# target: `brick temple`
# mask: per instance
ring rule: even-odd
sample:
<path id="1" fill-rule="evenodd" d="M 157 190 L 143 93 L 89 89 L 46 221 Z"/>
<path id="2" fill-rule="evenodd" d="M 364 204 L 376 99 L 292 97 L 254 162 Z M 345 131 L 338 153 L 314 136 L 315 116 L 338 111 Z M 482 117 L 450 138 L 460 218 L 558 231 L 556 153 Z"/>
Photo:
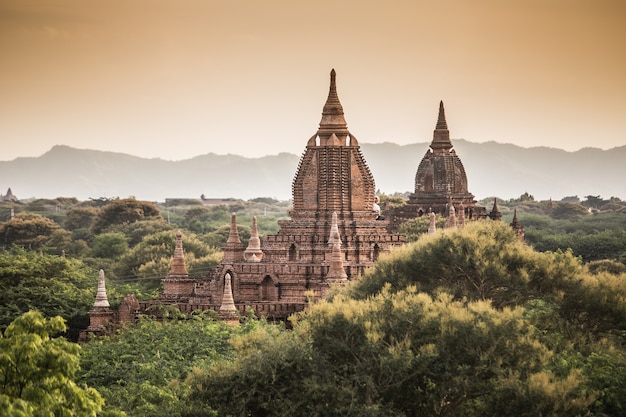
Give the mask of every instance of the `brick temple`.
<path id="1" fill-rule="evenodd" d="M 337 92 L 335 70 L 330 73 L 330 86 L 318 130 L 307 142 L 292 184 L 293 207 L 290 213 L 290 220 L 279 221 L 280 229 L 277 234 L 260 237 L 255 218 L 252 227 L 249 242 L 241 242 L 237 230 L 236 215 L 232 215 L 230 233 L 224 249 L 224 259 L 212 274 L 206 277 L 190 278 L 184 264 L 182 237 L 178 236 L 171 272 L 163 281 L 164 292 L 159 302 L 177 305 L 183 312 L 199 309 L 214 309 L 226 315 L 233 310 L 232 306 L 224 307 L 222 301 L 231 297 L 236 310 L 243 312 L 251 308 L 261 315 L 281 319 L 305 307 L 308 299 L 319 299 L 327 293 L 331 285 L 339 285 L 355 279 L 376 261 L 379 255 L 403 243 L 402 236 L 388 232 L 389 222 L 378 216 L 375 181 L 361 152 L 357 138 L 349 131 Z"/>
<path id="2" fill-rule="evenodd" d="M 432 142 L 418 167 L 415 179 L 415 189 L 405 206 L 381 216 L 374 179 L 362 154 L 357 138 L 349 131 L 337 92 L 335 71 L 331 70 L 329 95 L 324 105 L 318 130 L 307 142 L 292 183 L 293 206 L 289 220 L 279 221 L 279 233 L 260 237 L 255 217 L 248 242 L 242 242 L 238 234 L 236 214 L 232 214 L 229 236 L 223 248 L 224 259 L 208 276 L 190 277 L 184 259 L 183 236 L 178 231 L 170 273 L 162 279 L 163 293 L 159 299 L 139 303 L 133 295 L 122 300 L 119 312 L 113 312 L 109 307 L 104 284 L 104 272 L 100 276 L 96 301 L 90 313 L 90 326 L 80 337 L 85 341 L 88 333 L 101 334 L 106 325 L 132 320 L 138 314 L 151 314 L 155 305 L 175 305 L 183 312 L 214 310 L 224 320 L 236 322 L 249 310 L 273 320 L 285 320 L 292 314 L 305 308 L 308 301 L 323 298 L 334 285 L 342 285 L 357 278 L 378 259 L 379 255 L 403 244 L 403 236 L 394 232 L 402 222 L 427 214 L 431 221 L 429 233 L 435 233 L 435 214 L 447 217 L 446 227 L 463 227 L 465 220 L 488 219 L 501 220 L 496 200 L 490 213 L 483 207 L 477 206 L 473 194 L 469 193 L 465 170 L 451 143 L 442 101 Z M 523 240 L 523 228 L 515 216 L 512 226 L 519 238 Z"/>
<path id="3" fill-rule="evenodd" d="M 473 194 L 468 191 L 468 183 L 465 169 L 451 142 L 443 102 L 440 102 L 438 117 L 432 141 L 420 163 L 416 172 L 414 192 L 410 194 L 407 203 L 390 214 L 394 228 L 406 221 L 432 212 L 442 216 L 449 216 L 451 207 L 455 207 L 457 215 L 461 215 L 470 220 L 474 220 L 487 217 L 486 208 L 477 205 Z"/>

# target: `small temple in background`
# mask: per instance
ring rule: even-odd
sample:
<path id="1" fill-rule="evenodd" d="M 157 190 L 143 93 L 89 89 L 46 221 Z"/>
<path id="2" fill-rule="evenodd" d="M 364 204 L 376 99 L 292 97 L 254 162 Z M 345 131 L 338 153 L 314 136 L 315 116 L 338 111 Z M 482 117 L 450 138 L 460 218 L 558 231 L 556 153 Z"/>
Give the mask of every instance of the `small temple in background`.
<path id="1" fill-rule="evenodd" d="M 463 164 L 453 148 L 447 124 L 443 102 L 440 101 L 438 117 L 431 144 L 418 166 L 415 178 L 415 187 L 406 204 L 394 210 L 390 215 L 394 229 L 406 221 L 432 212 L 445 217 L 449 216 L 450 209 L 454 206 L 457 212 L 462 209 L 464 219 L 474 220 L 484 218 L 488 215 L 485 207 L 478 206 L 473 194 L 468 191 L 468 179 Z"/>
<path id="2" fill-rule="evenodd" d="M 9 201 L 14 202 L 18 201 L 18 199 L 13 193 L 10 187 L 9 187 L 5 195 L 0 194 L 0 201 Z"/>

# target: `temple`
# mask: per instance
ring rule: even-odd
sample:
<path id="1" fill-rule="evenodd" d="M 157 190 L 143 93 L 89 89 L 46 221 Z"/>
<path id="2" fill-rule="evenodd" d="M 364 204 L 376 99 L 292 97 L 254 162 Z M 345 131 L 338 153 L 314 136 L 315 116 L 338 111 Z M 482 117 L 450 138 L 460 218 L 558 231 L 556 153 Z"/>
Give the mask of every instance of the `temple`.
<path id="1" fill-rule="evenodd" d="M 468 190 L 468 183 L 465 169 L 451 142 L 442 100 L 439 106 L 439 113 L 432 141 L 418 167 L 415 178 L 415 187 L 406 204 L 391 213 L 393 226 L 397 227 L 402 223 L 413 218 L 432 212 L 442 216 L 448 216 L 450 207 L 456 206 L 457 212 L 461 206 L 464 212 L 462 217 L 473 220 L 487 217 L 486 209 L 477 205 L 473 195 Z"/>
<path id="2" fill-rule="evenodd" d="M 496 200 L 489 215 L 484 207 L 477 206 L 473 196 L 468 190 L 465 170 L 451 143 L 443 105 L 441 101 L 433 141 L 419 165 L 415 179 L 415 192 L 411 194 L 407 204 L 382 215 L 373 176 L 361 152 L 358 140 L 348 129 L 343 109 L 337 93 L 336 74 L 332 69 L 328 96 L 322 110 L 322 117 L 316 133 L 308 139 L 292 183 L 293 206 L 289 220 L 278 221 L 280 229 L 277 234 L 260 237 L 256 217 L 252 222 L 250 238 L 244 244 L 238 234 L 236 213 L 232 214 L 228 238 L 223 248 L 223 261 L 205 276 L 191 277 L 185 264 L 182 233 L 178 231 L 170 272 L 162 279 L 163 293 L 158 299 L 139 303 L 133 295 L 124 298 L 117 313 L 108 308 L 103 271 L 100 276 L 94 308 L 90 312 L 90 326 L 80 337 L 85 341 L 88 333 L 101 334 L 106 331 L 108 325 L 133 321 L 137 314 L 153 314 L 157 305 L 174 305 L 184 313 L 211 310 L 222 320 L 235 323 L 250 310 L 271 320 L 284 321 L 292 314 L 305 308 L 308 302 L 324 297 L 333 286 L 340 286 L 357 278 L 376 262 L 379 256 L 404 243 L 403 236 L 395 232 L 402 222 L 427 214 L 430 218 L 429 234 L 436 234 L 435 214 L 447 217 L 446 228 L 463 228 L 466 221 L 481 219 L 502 220 Z M 522 241 L 524 232 L 516 213 L 511 226 Z"/>
<path id="3" fill-rule="evenodd" d="M 293 208 L 290 213 L 290 220 L 279 221 L 280 229 L 276 235 L 267 235 L 260 239 L 255 218 L 253 222 L 250 239 L 245 245 L 238 236 L 236 214 L 232 215 L 230 232 L 225 246 L 223 262 L 207 277 L 189 278 L 184 263 L 181 235 L 177 235 L 175 252 L 171 272 L 163 281 L 164 294 L 157 302 L 175 304 L 183 311 L 213 309 L 221 314 L 232 313 L 233 307 L 241 314 L 251 308 L 259 315 L 277 319 L 284 319 L 294 312 L 305 308 L 307 301 L 322 298 L 333 285 L 340 285 L 355 279 L 376 261 L 379 255 L 403 243 L 402 236 L 388 232 L 388 222 L 378 216 L 375 181 L 361 152 L 358 140 L 348 129 L 336 85 L 336 72 L 331 70 L 328 97 L 323 108 L 318 130 L 307 142 L 292 184 Z M 224 308 L 223 300 L 229 301 Z"/>

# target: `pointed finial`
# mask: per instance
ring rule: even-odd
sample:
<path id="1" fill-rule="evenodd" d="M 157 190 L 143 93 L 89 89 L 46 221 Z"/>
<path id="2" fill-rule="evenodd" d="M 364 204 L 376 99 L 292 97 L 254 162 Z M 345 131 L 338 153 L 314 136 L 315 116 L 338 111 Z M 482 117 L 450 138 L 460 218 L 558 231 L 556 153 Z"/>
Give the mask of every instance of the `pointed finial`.
<path id="1" fill-rule="evenodd" d="M 242 243 L 241 242 L 238 232 L 236 220 L 236 213 L 233 212 L 231 216 L 231 225 L 227 242 L 227 244 L 233 244 L 237 245 Z"/>
<path id="2" fill-rule="evenodd" d="M 253 222 L 251 232 L 247 248 L 244 252 L 244 259 L 248 261 L 256 262 L 260 262 L 263 257 L 263 253 L 261 249 L 259 234 L 258 235 L 257 219 L 254 215 Z"/>
<path id="3" fill-rule="evenodd" d="M 333 212 L 331 230 L 329 240 L 329 244 L 331 247 L 330 263 L 329 270 L 326 276 L 326 280 L 334 282 L 345 282 L 347 279 L 347 275 L 344 268 L 343 261 L 343 255 L 341 251 L 341 247 L 342 243 L 339 235 L 336 212 Z"/>
<path id="4" fill-rule="evenodd" d="M 489 212 L 489 217 L 493 220 L 501 220 L 502 218 L 502 214 L 499 210 L 497 204 L 497 198 L 494 198 L 494 202 L 493 207 L 490 213 Z"/>
<path id="5" fill-rule="evenodd" d="M 340 246 L 341 244 L 341 240 L 340 235 L 338 230 L 338 226 L 337 213 L 333 211 L 332 217 L 330 234 L 328 242 L 329 245 L 332 245 L 338 242 Z"/>
<path id="6" fill-rule="evenodd" d="M 335 133 L 338 137 L 343 138 L 348 133 L 347 128 L 347 124 L 345 120 L 343 108 L 338 97 L 336 83 L 336 74 L 334 68 L 330 74 L 330 84 L 328 97 L 322 111 L 322 117 L 318 131 L 318 135 L 325 140 L 327 140 L 331 133 Z"/>
<path id="7" fill-rule="evenodd" d="M 175 246 L 174 255 L 170 271 L 169 276 L 188 276 L 188 272 L 186 266 L 184 255 L 182 240 L 182 234 L 180 230 L 176 234 L 176 242 Z"/>
<path id="8" fill-rule="evenodd" d="M 444 105 L 442 99 L 440 102 L 439 108 L 438 121 L 437 119 L 436 129 L 443 129 L 447 130 L 448 129 L 446 120 L 445 115 Z"/>
<path id="9" fill-rule="evenodd" d="M 231 280 L 231 274 L 226 272 L 225 277 L 224 288 L 224 292 L 221 304 L 219 310 L 221 312 L 236 312 L 237 310 L 235 305 L 232 291 Z"/>
<path id="10" fill-rule="evenodd" d="M 437 122 L 436 127 L 433 133 L 433 138 L 432 142 L 430 146 L 434 153 L 438 154 L 443 153 L 449 153 L 453 146 L 450 140 L 450 136 L 445 116 L 445 112 L 443 104 L 443 101 L 440 101 L 438 118 Z"/>
<path id="11" fill-rule="evenodd" d="M 110 306 L 109 304 L 105 286 L 105 277 L 104 270 L 100 268 L 99 274 L 98 285 L 96 297 L 94 304 L 94 308 L 107 308 Z"/>

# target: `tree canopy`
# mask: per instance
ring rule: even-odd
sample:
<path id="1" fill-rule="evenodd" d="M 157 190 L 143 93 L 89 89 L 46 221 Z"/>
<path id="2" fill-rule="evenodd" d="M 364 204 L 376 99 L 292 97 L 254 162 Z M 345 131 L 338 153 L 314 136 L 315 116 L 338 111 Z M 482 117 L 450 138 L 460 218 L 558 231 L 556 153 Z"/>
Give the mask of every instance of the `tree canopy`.
<path id="1" fill-rule="evenodd" d="M 105 402 L 96 390 L 78 384 L 73 380 L 79 368 L 80 346 L 61 338 L 50 337 L 66 330 L 63 319 L 59 316 L 48 319 L 38 312 L 30 311 L 16 318 L 4 331 L 4 336 L 0 331 L 0 408 L 3 416 L 14 417 L 74 416 L 81 417 L 95 417 Z"/>

